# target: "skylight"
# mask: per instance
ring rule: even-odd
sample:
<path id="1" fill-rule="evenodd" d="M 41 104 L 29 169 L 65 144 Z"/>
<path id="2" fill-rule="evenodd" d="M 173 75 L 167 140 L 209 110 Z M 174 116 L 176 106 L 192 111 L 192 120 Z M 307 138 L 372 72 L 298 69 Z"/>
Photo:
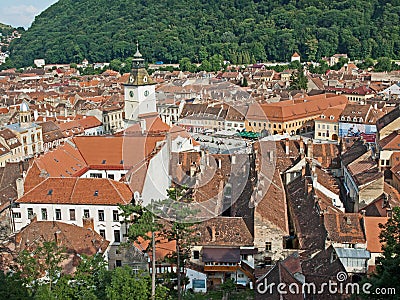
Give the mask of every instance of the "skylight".
<path id="1" fill-rule="evenodd" d="M 48 195 L 52 195 L 53 193 L 53 189 L 52 189 L 48 190 L 47 196 Z"/>

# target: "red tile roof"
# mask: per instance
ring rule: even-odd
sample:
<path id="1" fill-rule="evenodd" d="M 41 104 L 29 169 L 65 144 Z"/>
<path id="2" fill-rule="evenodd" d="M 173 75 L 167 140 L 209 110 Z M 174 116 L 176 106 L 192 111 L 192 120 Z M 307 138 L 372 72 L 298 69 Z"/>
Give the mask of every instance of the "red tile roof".
<path id="1" fill-rule="evenodd" d="M 324 222 L 325 228 L 328 234 L 328 238 L 333 242 L 342 243 L 349 243 L 353 244 L 358 243 L 365 243 L 364 233 L 363 233 L 360 222 L 360 215 L 357 213 L 348 213 L 344 214 L 338 213 L 328 213 L 324 215 Z"/>
<path id="2" fill-rule="evenodd" d="M 379 224 L 386 224 L 389 218 L 385 217 L 364 217 L 364 223 L 365 233 L 367 244 L 367 250 L 374 253 L 382 253 L 382 248 L 381 250 L 382 245 L 380 242 L 379 236 L 382 230 L 383 229 L 379 228 Z"/>
<path id="3" fill-rule="evenodd" d="M 81 136 L 73 138 L 73 141 L 90 169 L 129 169 L 129 168 L 143 163 L 148 155 L 154 151 L 157 142 L 164 140 L 163 136 L 91 136 Z"/>
<path id="4" fill-rule="evenodd" d="M 314 116 L 320 116 L 327 108 L 341 105 L 347 103 L 347 98 L 341 95 L 335 96 L 327 94 L 320 94 L 322 95 L 310 96 L 300 100 L 289 100 L 272 103 L 258 105 L 250 105 L 249 109 L 246 116 L 247 120 L 258 119 L 266 119 L 273 122 L 283 122 Z M 259 110 L 261 106 L 262 111 Z"/>
<path id="5" fill-rule="evenodd" d="M 93 178 L 48 178 L 25 194 L 16 202 L 23 203 L 38 203 L 59 204 L 110 205 L 127 204 L 131 202 L 132 198 L 132 193 L 126 184 L 107 179 Z"/>

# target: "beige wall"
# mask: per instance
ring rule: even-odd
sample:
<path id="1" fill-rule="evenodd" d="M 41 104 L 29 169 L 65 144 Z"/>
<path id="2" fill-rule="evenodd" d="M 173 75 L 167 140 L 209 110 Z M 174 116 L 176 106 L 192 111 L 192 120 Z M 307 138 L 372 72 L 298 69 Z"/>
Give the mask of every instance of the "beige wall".
<path id="1" fill-rule="evenodd" d="M 281 134 L 287 133 L 291 134 L 292 132 L 296 133 L 296 131 L 302 127 L 307 121 L 313 120 L 319 116 L 317 114 L 316 116 L 312 116 L 305 118 L 283 122 L 276 121 L 276 122 L 272 121 L 262 120 L 254 120 L 250 119 L 246 121 L 245 125 L 246 131 L 260 132 L 264 129 L 269 130 L 273 135 L 274 133 Z"/>
<path id="2" fill-rule="evenodd" d="M 381 140 L 385 137 L 389 135 L 394 131 L 400 129 L 400 119 L 396 119 L 396 120 L 389 124 L 385 127 L 380 130 L 379 135 L 379 140 Z"/>
<path id="3" fill-rule="evenodd" d="M 384 177 L 382 175 L 382 177 L 370 184 L 366 186 L 361 188 L 359 192 L 359 198 L 358 196 L 359 202 L 359 209 L 361 209 L 372 202 L 374 200 L 378 198 L 383 192 L 384 181 Z"/>
<path id="4" fill-rule="evenodd" d="M 317 120 L 319 121 L 315 121 L 315 133 L 314 137 L 315 139 L 324 140 L 338 140 L 338 138 L 339 126 L 337 122 L 323 122 L 325 121 Z M 327 132 L 329 132 L 329 135 L 327 135 Z"/>
<path id="5" fill-rule="evenodd" d="M 255 211 L 254 228 L 254 246 L 258 249 L 258 253 L 256 256 L 256 260 L 264 260 L 264 257 L 272 257 L 273 262 L 284 258 L 283 238 L 286 234 L 281 230 L 274 225 L 267 221 L 263 221 L 260 215 Z M 271 251 L 265 251 L 265 242 L 271 242 Z"/>

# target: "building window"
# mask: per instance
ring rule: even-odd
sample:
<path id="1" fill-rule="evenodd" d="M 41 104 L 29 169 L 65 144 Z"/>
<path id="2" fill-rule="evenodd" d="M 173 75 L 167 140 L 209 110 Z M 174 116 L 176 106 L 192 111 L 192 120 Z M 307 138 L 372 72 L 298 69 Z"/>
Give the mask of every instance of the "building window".
<path id="1" fill-rule="evenodd" d="M 270 242 L 265 242 L 265 250 L 267 251 L 271 251 L 272 247 L 272 243 Z"/>
<path id="2" fill-rule="evenodd" d="M 200 257 L 200 252 L 196 250 L 194 251 L 193 252 L 193 259 L 199 259 Z"/>
<path id="3" fill-rule="evenodd" d="M 102 174 L 96 173 L 90 173 L 90 178 L 102 178 Z"/>
<path id="4" fill-rule="evenodd" d="M 108 174 L 107 178 L 108 176 L 108 179 L 110 179 L 114 180 L 115 176 L 114 178 L 114 174 Z"/>
<path id="5" fill-rule="evenodd" d="M 122 261 L 120 260 L 116 260 L 116 267 L 121 267 L 122 265 Z"/>
<path id="6" fill-rule="evenodd" d="M 119 222 L 119 215 L 118 210 L 113 210 L 113 222 Z"/>
<path id="7" fill-rule="evenodd" d="M 84 218 L 90 218 L 90 214 L 89 210 L 85 209 L 84 212 L 83 216 L 84 214 Z"/>
<path id="8" fill-rule="evenodd" d="M 75 209 L 70 209 L 69 212 L 69 218 L 71 221 L 75 221 L 76 219 L 75 213 Z"/>
<path id="9" fill-rule="evenodd" d="M 61 214 L 61 209 L 56 209 L 55 212 L 55 216 L 56 220 L 61 220 L 62 219 Z"/>
<path id="10" fill-rule="evenodd" d="M 104 229 L 100 229 L 100 232 L 99 232 L 101 236 L 105 239 L 106 239 L 106 231 Z"/>
<path id="11" fill-rule="evenodd" d="M 28 219 L 32 219 L 33 217 L 33 208 L 27 208 L 27 213 Z"/>
<path id="12" fill-rule="evenodd" d="M 41 210 L 42 220 L 47 220 L 47 209 L 46 208 L 42 208 Z"/>
<path id="13" fill-rule="evenodd" d="M 99 210 L 98 213 L 98 220 L 100 221 L 104 221 L 105 219 L 104 214 L 104 210 Z"/>
<path id="14" fill-rule="evenodd" d="M 119 243 L 121 241 L 120 234 L 120 230 L 114 230 L 114 242 Z"/>
<path id="15" fill-rule="evenodd" d="M 17 219 L 21 218 L 21 213 L 19 212 L 13 212 L 13 217 L 14 219 L 19 218 Z"/>
<path id="16" fill-rule="evenodd" d="M 265 265 L 272 265 L 272 257 L 265 257 L 264 259 Z"/>

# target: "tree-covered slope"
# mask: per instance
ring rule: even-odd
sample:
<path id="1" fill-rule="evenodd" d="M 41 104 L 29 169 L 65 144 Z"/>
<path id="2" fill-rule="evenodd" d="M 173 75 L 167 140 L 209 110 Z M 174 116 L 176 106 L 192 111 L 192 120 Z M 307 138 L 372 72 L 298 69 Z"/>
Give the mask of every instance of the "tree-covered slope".
<path id="1" fill-rule="evenodd" d="M 258 60 L 267 60 L 287 61 L 296 50 L 306 59 L 313 60 L 336 53 L 348 53 L 351 58 L 378 57 L 385 56 L 393 58 L 400 58 L 400 30 L 399 26 L 400 0 L 389 1 L 383 0 L 195 0 L 112 0 L 60 0 L 35 19 L 32 25 L 22 38 L 11 44 L 11 62 L 18 67 L 32 64 L 34 58 L 45 58 L 48 63 L 60 63 L 79 62 L 86 58 L 91 62 L 102 61 L 109 61 L 114 58 L 125 58 L 133 54 L 135 41 L 139 40 L 142 52 L 149 61 L 177 62 L 184 57 L 188 57 L 194 62 L 201 61 L 215 54 L 219 54 L 234 63 Z"/>

